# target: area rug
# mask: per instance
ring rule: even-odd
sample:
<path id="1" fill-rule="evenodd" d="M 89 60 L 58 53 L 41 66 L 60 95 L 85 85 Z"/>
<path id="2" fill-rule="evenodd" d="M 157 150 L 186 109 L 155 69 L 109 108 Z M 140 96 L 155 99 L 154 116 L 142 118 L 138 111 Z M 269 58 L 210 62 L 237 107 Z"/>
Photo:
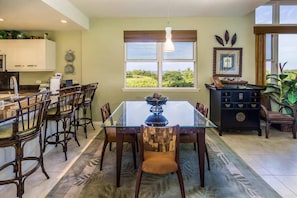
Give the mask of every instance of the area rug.
<path id="1" fill-rule="evenodd" d="M 180 159 L 185 188 L 186 193 L 186 197 L 209 197 L 214 198 L 218 197 L 223 198 L 243 198 L 272 197 L 274 198 L 281 197 L 235 153 L 220 138 L 215 130 L 207 128 L 206 139 L 210 160 L 211 170 L 205 170 L 205 188 L 200 187 L 199 172 L 197 154 L 193 149 L 193 144 L 182 144 L 181 147 Z M 127 198 L 134 197 L 135 184 L 137 171 L 133 167 L 133 160 L 129 145 L 125 145 L 123 154 L 121 178 L 121 185 L 118 189 L 116 186 L 116 158 L 115 145 L 113 145 L 112 151 L 106 150 L 102 172 L 99 170 L 99 166 L 104 136 L 101 132 L 94 140 L 73 166 L 49 193 L 46 198 L 63 198 L 67 197 L 76 198 Z M 176 174 L 160 175 L 152 175 L 143 173 L 139 197 L 146 198 L 155 198 L 159 197 L 166 198 L 173 198 L 181 197 L 177 176 Z"/>

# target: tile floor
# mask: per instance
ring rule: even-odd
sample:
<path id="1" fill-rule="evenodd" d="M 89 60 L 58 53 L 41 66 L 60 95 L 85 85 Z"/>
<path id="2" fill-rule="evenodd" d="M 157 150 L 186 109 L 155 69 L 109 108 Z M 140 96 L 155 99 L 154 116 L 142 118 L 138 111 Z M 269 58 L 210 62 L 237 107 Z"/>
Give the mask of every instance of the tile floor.
<path id="1" fill-rule="evenodd" d="M 287 132 L 281 132 L 274 130 L 271 134 L 269 139 L 266 139 L 264 135 L 260 137 L 258 136 L 256 131 L 248 132 L 225 132 L 221 138 L 250 166 L 270 185 L 284 198 L 297 198 L 297 139 L 293 139 L 291 133 Z M 68 156 L 68 161 L 64 161 L 64 155 L 60 147 L 54 149 L 45 155 L 45 159 L 46 169 L 51 178 L 47 180 L 40 170 L 36 172 L 27 179 L 25 183 L 25 191 L 24 198 L 30 198 L 34 197 L 43 198 L 50 191 L 63 175 L 67 171 L 90 142 L 100 131 L 100 124 L 97 123 L 95 132 L 90 128 L 88 133 L 89 137 L 85 140 L 83 132 L 78 132 L 81 145 L 79 148 L 73 140 L 69 145 Z M 14 184 L 3 186 L 0 187 L 0 198 L 2 194 L 7 198 L 11 198 L 16 197 L 16 188 Z"/>
<path id="2" fill-rule="evenodd" d="M 262 129 L 262 137 L 257 136 L 257 132 L 225 132 L 221 137 L 243 160 L 257 173 L 274 189 L 284 198 L 297 198 L 297 139 L 292 139 L 292 132 L 281 132 L 277 130 L 272 130 L 269 139 L 265 138 L 264 126 Z"/>

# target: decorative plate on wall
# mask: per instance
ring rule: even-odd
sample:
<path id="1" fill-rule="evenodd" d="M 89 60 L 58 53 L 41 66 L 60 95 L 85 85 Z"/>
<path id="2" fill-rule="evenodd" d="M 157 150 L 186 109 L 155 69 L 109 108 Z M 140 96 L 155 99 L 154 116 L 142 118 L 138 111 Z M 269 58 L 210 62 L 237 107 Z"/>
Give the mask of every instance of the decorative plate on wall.
<path id="1" fill-rule="evenodd" d="M 72 50 L 68 50 L 65 55 L 65 57 L 64 57 L 67 62 L 66 66 L 65 66 L 64 70 L 66 74 L 72 74 L 74 73 L 74 69 L 73 62 L 75 60 L 75 56 L 73 51 Z"/>
<path id="2" fill-rule="evenodd" d="M 74 73 L 74 66 L 71 64 L 67 64 L 64 69 L 65 69 L 65 73 L 67 74 L 71 74 Z"/>
<path id="3" fill-rule="evenodd" d="M 67 62 L 73 62 L 75 60 L 75 56 L 73 51 L 71 50 L 69 50 L 66 52 L 65 59 Z"/>

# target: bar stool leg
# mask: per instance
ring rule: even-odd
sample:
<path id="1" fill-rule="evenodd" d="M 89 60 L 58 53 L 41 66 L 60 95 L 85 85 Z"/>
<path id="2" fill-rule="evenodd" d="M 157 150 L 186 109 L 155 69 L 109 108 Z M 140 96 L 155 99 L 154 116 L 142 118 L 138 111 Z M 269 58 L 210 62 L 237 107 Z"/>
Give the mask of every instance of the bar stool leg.
<path id="1" fill-rule="evenodd" d="M 67 127 L 67 120 L 66 122 L 65 117 L 62 122 L 63 122 L 63 135 L 64 137 L 62 147 L 63 147 L 63 151 L 65 156 L 65 160 L 67 161 L 67 146 L 68 138 L 66 130 L 68 129 L 66 129 Z"/>
<path id="2" fill-rule="evenodd" d="M 92 106 L 91 104 L 89 110 L 90 108 L 90 121 L 93 128 L 93 130 L 95 130 L 94 123 L 93 125 L 92 112 Z"/>
<path id="3" fill-rule="evenodd" d="M 76 141 L 78 146 L 80 146 L 80 144 L 77 137 L 77 127 L 74 127 L 73 138 L 74 136 L 75 141 Z M 71 129 L 72 125 L 70 124 L 69 127 L 69 131 L 71 134 Z M 76 118 L 74 116 L 73 120 L 74 119 L 73 123 L 75 123 Z M 70 122 L 71 124 L 72 123 L 71 119 L 70 118 Z"/>
<path id="4" fill-rule="evenodd" d="M 40 132 L 39 137 L 39 146 L 40 150 L 39 148 L 40 156 L 40 162 L 42 171 L 48 180 L 50 178 L 45 169 L 44 165 L 44 161 L 42 147 L 42 136 Z"/>
<path id="5" fill-rule="evenodd" d="M 23 187 L 24 185 L 22 181 L 23 180 L 22 173 L 22 162 L 21 164 L 22 158 L 22 152 L 21 143 L 19 140 L 16 145 L 16 155 L 15 153 L 16 157 L 16 166 L 17 170 L 16 173 L 16 177 L 18 181 L 17 188 L 17 196 L 21 198 L 24 193 L 24 187 Z"/>
<path id="6" fill-rule="evenodd" d="M 87 118 L 86 120 L 87 109 L 84 105 L 83 107 L 83 115 L 85 119 L 84 120 L 83 128 L 84 128 L 85 137 L 87 138 Z"/>
<path id="7" fill-rule="evenodd" d="M 47 145 L 47 134 L 48 120 L 45 120 L 44 136 L 43 139 L 43 151 L 44 153 Z"/>

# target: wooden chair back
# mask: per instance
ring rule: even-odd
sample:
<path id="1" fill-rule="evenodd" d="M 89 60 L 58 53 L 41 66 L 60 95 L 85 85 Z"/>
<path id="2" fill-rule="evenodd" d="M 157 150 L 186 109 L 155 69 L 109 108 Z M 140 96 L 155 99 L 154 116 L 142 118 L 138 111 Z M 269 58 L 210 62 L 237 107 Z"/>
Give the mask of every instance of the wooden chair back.
<path id="1" fill-rule="evenodd" d="M 196 105 L 196 109 L 200 112 L 206 117 L 208 117 L 208 107 L 201 103 L 197 102 Z"/>
<path id="2" fill-rule="evenodd" d="M 81 91 L 76 91 L 72 92 L 66 92 L 61 95 L 58 96 L 58 99 L 56 103 L 56 108 L 49 110 L 52 111 L 56 111 L 51 113 L 52 115 L 54 114 L 57 116 L 62 116 L 66 115 L 70 116 L 74 115 L 76 109 L 77 109 L 81 93 Z"/>
<path id="3" fill-rule="evenodd" d="M 98 82 L 94 83 L 92 83 L 85 85 L 83 85 L 81 89 L 82 91 L 82 103 L 85 104 L 91 104 L 94 98 L 96 90 L 97 90 L 98 86 Z"/>
<path id="4" fill-rule="evenodd" d="M 142 125 L 141 127 L 140 134 L 140 140 L 139 144 L 140 148 L 139 150 L 140 154 L 140 160 L 144 161 L 144 154 L 146 151 L 153 152 L 162 152 L 164 153 L 173 152 L 175 156 L 175 161 L 178 162 L 179 160 L 179 135 L 180 131 L 179 126 L 165 127 L 158 127 L 146 126 Z"/>
<path id="5" fill-rule="evenodd" d="M 43 126 L 46 116 L 50 102 L 51 102 L 49 98 L 50 94 L 50 92 L 40 92 L 17 100 L 17 103 L 19 107 L 16 110 L 16 118 L 14 122 L 13 123 L 13 138 L 22 139 L 27 140 L 35 138 L 41 131 L 41 127 Z"/>
<path id="6" fill-rule="evenodd" d="M 64 87 L 60 89 L 56 90 L 59 92 L 59 95 L 63 95 L 69 93 L 77 91 L 81 91 L 82 87 L 81 85 L 74 85 L 72 86 Z"/>

